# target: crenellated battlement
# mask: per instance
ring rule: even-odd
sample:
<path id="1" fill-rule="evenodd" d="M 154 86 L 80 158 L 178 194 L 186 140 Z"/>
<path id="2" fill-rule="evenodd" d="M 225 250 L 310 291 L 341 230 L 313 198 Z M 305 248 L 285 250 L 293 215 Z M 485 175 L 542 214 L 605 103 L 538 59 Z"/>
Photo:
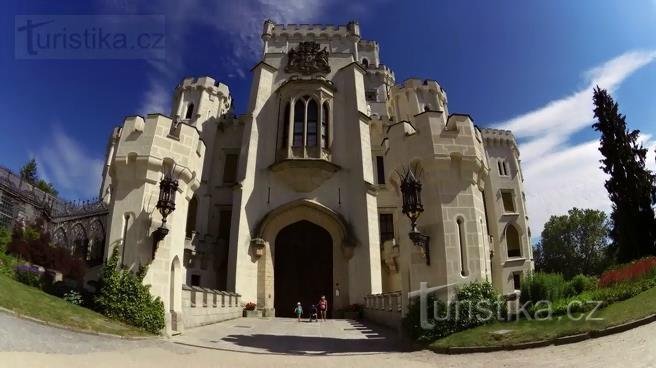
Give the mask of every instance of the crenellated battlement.
<path id="1" fill-rule="evenodd" d="M 144 160 L 161 165 L 164 159 L 170 159 L 178 165 L 185 167 L 193 174 L 199 171 L 205 151 L 205 144 L 200 138 L 200 134 L 195 127 L 182 123 L 176 123 L 169 117 L 159 114 L 148 114 L 145 119 L 141 116 L 130 116 L 125 118 L 123 125 L 118 134 L 119 136 L 113 165 L 117 163 L 129 164 L 133 160 Z"/>
<path id="2" fill-rule="evenodd" d="M 413 116 L 428 111 L 440 111 L 448 113 L 446 92 L 442 88 L 435 80 L 408 79 L 400 84 L 394 86 L 391 90 L 392 100 L 396 106 L 399 119 L 411 120 Z"/>
<path id="3" fill-rule="evenodd" d="M 176 91 L 196 89 L 203 89 L 210 93 L 214 95 L 222 96 L 226 97 L 230 100 L 230 94 L 228 86 L 216 80 L 211 77 L 206 76 L 197 78 L 189 77 L 184 79 L 180 82 L 176 88 Z"/>
<path id="4" fill-rule="evenodd" d="M 350 22 L 344 25 L 310 24 L 276 24 L 269 20 L 264 23 L 262 38 L 266 40 L 281 38 L 306 38 L 327 39 L 334 38 L 351 37 L 359 39 L 360 35 L 360 30 L 357 22 Z"/>
<path id="5" fill-rule="evenodd" d="M 507 145 L 517 150 L 517 145 L 516 140 L 513 134 L 510 130 L 506 130 L 489 128 L 481 128 L 481 133 L 484 140 L 486 144 L 495 145 Z"/>

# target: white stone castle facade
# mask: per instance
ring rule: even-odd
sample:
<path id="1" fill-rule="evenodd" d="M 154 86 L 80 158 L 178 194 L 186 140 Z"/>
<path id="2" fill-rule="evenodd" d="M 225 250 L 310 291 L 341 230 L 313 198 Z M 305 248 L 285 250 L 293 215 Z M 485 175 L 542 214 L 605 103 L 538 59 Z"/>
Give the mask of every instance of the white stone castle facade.
<path id="1" fill-rule="evenodd" d="M 204 300 L 217 289 L 240 293 L 241 303 L 254 302 L 265 315 L 289 315 L 297 299 L 309 304 L 326 294 L 333 313 L 350 304 L 363 303 L 367 295 L 414 291 L 423 280 L 429 287 L 489 280 L 501 293 L 510 294 L 518 287 L 519 277 L 533 266 L 518 147 L 511 132 L 477 127 L 469 115 L 449 113 L 446 92 L 436 81 L 411 79 L 397 84 L 393 72 L 380 61 L 378 42 L 361 39 L 358 23 L 337 26 L 281 25 L 264 22 L 262 60 L 252 68 L 252 85 L 247 113 L 234 115 L 228 86 L 209 77 L 184 79 L 175 90 L 171 114 L 129 117 L 111 136 L 101 192 L 109 206 L 106 257 L 118 246 L 124 266 L 150 265 L 145 281 L 152 285 L 152 292 L 164 301 L 169 331 L 213 321 L 212 313 L 199 314 L 200 322 L 191 318 L 190 306 L 213 303 Z M 402 214 L 398 172 L 411 165 L 422 168 L 424 212 L 417 223 L 420 231 L 430 237 L 429 265 L 421 248 L 409 241 L 410 221 Z M 179 183 L 175 210 L 167 219 L 168 235 L 157 244 L 152 236 L 163 220 L 155 207 L 163 173 L 172 170 Z M 191 303 L 182 291 L 195 290 Z M 451 286 L 444 297 L 454 294 Z"/>

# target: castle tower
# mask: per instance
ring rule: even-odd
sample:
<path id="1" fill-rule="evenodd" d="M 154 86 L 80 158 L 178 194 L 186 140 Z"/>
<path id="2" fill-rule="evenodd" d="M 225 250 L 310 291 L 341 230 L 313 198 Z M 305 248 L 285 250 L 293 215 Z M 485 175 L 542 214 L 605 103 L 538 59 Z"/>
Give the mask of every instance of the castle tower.
<path id="1" fill-rule="evenodd" d="M 199 131 L 203 131 L 208 122 L 218 119 L 230 109 L 232 102 L 228 86 L 215 80 L 210 77 L 202 77 L 200 78 L 186 78 L 176 87 L 171 115 L 175 121 L 182 121 L 189 125 L 196 127 Z"/>
<path id="2" fill-rule="evenodd" d="M 126 118 L 122 127 L 116 130 L 113 136 L 113 151 L 108 160 L 109 164 L 108 172 L 111 179 L 111 195 L 106 256 L 110 255 L 114 248 L 119 247 L 121 265 L 135 271 L 141 266 L 148 265 L 148 271 L 143 283 L 151 285 L 151 293 L 161 298 L 165 307 L 168 330 L 181 330 L 182 324 L 178 322 L 178 316 L 182 309 L 181 294 L 186 272 L 183 257 L 185 242 L 185 225 L 189 201 L 200 184 L 201 167 L 205 153 L 205 145 L 195 127 L 182 123 L 175 124 L 170 118 L 157 114 L 150 114 L 145 119 L 139 116 Z M 169 171 L 179 180 L 174 212 L 167 219 L 169 232 L 163 240 L 156 242 L 153 233 L 162 223 L 161 215 L 155 207 L 159 197 L 159 183 L 164 173 Z"/>
<path id="3" fill-rule="evenodd" d="M 403 297 L 407 297 L 407 291 L 417 290 L 420 282 L 427 282 L 429 287 L 458 284 L 490 279 L 489 245 L 486 233 L 486 216 L 483 192 L 489 169 L 481 135 L 469 116 L 457 114 L 447 115 L 446 95 L 436 81 L 407 80 L 402 84 L 394 87 L 391 92 L 391 106 L 396 116 L 395 122 L 387 130 L 385 165 L 393 172 L 412 166 L 419 166 L 422 170 L 422 196 L 425 210 L 418 223 L 419 230 L 430 237 L 430 265 L 426 264 L 426 258 L 421 249 L 413 245 L 407 236 L 411 229 L 406 218 L 400 220 L 401 273 L 405 279 Z M 455 288 L 444 289 L 442 295 L 447 298 L 453 295 Z"/>

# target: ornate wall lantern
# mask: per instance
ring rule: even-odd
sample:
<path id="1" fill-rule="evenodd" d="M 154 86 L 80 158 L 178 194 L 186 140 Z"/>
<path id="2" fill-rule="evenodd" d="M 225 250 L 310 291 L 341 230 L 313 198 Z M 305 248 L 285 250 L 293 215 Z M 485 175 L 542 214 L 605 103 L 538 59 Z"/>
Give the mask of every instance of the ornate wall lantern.
<path id="1" fill-rule="evenodd" d="M 430 237 L 419 232 L 416 223 L 422 212 L 424 211 L 421 199 L 421 193 L 422 185 L 419 180 L 422 171 L 417 167 L 405 169 L 403 173 L 399 175 L 401 179 L 400 189 L 402 193 L 402 212 L 410 219 L 411 225 L 411 230 L 408 236 L 415 245 L 421 247 L 426 260 L 426 264 L 430 266 Z"/>
<path id="2" fill-rule="evenodd" d="M 160 186 L 159 198 L 156 207 L 162 216 L 162 224 L 154 233 L 155 242 L 156 244 L 163 239 L 168 234 L 169 230 L 166 226 L 166 219 L 175 209 L 175 197 L 179 185 L 178 180 L 173 178 L 171 172 L 168 172 L 160 182 L 159 188 Z M 155 248 L 153 252 L 154 254 Z"/>

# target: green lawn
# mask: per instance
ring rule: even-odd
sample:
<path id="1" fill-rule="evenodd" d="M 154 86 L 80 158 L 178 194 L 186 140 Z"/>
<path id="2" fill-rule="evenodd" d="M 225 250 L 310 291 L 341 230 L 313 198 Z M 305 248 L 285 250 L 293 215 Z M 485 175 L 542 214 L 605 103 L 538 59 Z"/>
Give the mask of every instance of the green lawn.
<path id="1" fill-rule="evenodd" d="M 44 321 L 58 324 L 81 330 L 87 330 L 124 336 L 153 336 L 144 331 L 110 319 L 89 309 L 74 305 L 40 290 L 23 284 L 14 280 L 6 275 L 0 273 L 0 306 L 18 313 Z"/>
<path id="2" fill-rule="evenodd" d="M 597 330 L 642 318 L 656 313 L 656 288 L 652 288 L 630 299 L 612 304 L 605 308 L 597 311 L 593 317 L 604 318 L 600 321 L 588 321 L 584 318 L 578 321 L 573 321 L 564 316 L 560 320 L 556 319 L 547 321 L 532 321 L 524 320 L 509 322 L 498 322 L 453 334 L 432 343 L 430 347 L 436 348 L 474 346 L 491 346 L 506 345 L 543 340 Z M 496 338 L 491 333 L 500 330 L 511 330 L 511 332 Z"/>

